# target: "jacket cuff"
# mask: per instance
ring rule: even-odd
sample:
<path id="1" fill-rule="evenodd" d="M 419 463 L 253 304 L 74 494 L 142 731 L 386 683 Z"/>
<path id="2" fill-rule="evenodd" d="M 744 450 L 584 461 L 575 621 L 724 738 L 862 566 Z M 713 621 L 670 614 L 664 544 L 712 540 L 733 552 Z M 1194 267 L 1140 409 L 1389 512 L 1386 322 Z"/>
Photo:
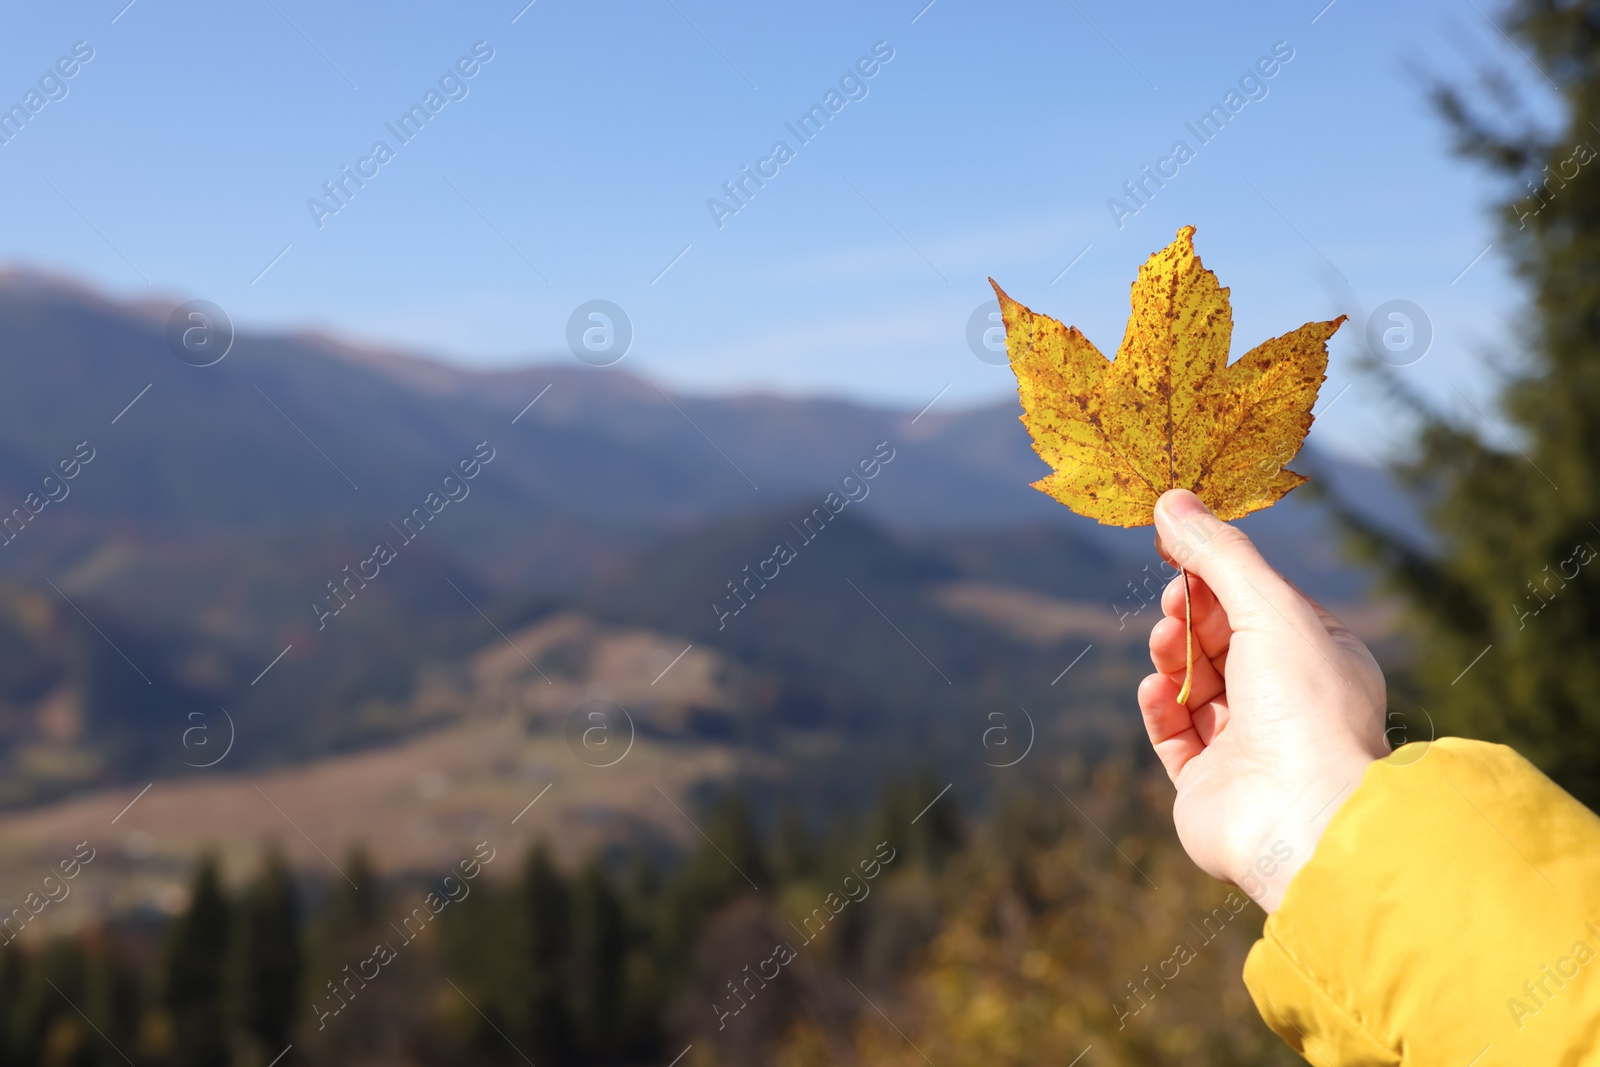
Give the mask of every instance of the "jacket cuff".
<path id="1" fill-rule="evenodd" d="M 1245 962 L 1244 982 L 1264 1021 L 1297 1052 L 1313 1064 L 1346 1067 L 1396 1067 L 1404 1061 L 1367 1033 L 1363 1020 L 1331 995 L 1323 983 L 1306 971 L 1269 929 L 1253 946 Z"/>
<path id="2" fill-rule="evenodd" d="M 1587 964 L 1600 954 L 1600 820 L 1508 747 L 1448 738 L 1404 747 L 1367 767 L 1361 782 L 1332 819 L 1308 862 L 1297 872 L 1246 961 L 1243 978 L 1266 1023 L 1314 1063 L 1332 1065 L 1460 1064 L 1489 1063 L 1563 1063 L 1600 1033 L 1600 963 Z"/>

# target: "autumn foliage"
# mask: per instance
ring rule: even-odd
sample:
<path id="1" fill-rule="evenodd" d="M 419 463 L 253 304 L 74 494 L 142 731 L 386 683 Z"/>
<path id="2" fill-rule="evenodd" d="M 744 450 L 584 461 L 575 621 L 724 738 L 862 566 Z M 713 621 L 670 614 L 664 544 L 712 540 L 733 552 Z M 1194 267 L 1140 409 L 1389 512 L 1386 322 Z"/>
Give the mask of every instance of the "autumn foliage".
<path id="1" fill-rule="evenodd" d="M 1034 312 L 1011 299 L 993 280 L 1007 331 L 1007 348 L 1034 449 L 1056 472 L 1033 485 L 1078 513 L 1110 526 L 1150 525 L 1156 500 L 1166 489 L 1192 490 L 1226 521 L 1269 506 L 1307 479 L 1282 467 L 1298 450 L 1313 422 L 1311 410 L 1325 376 L 1328 340 L 1345 318 L 1313 322 L 1257 346 L 1229 365 L 1232 323 L 1229 293 L 1202 264 L 1193 247 L 1194 226 L 1145 262 L 1132 286 L 1132 312 L 1116 360 L 1109 360 L 1076 328 Z"/>

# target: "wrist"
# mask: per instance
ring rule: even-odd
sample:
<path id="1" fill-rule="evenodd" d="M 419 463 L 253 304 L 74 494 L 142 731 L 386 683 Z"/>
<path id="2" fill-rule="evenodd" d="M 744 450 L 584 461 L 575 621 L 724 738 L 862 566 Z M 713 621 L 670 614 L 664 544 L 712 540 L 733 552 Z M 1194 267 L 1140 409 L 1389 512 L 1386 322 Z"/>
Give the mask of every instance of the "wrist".
<path id="1" fill-rule="evenodd" d="M 1375 758 L 1364 753 L 1355 753 L 1314 778 L 1311 785 L 1297 791 L 1297 799 L 1284 805 L 1256 841 L 1231 880 L 1269 915 L 1277 910 L 1288 886 L 1298 871 L 1309 862 L 1328 825 L 1360 783 L 1367 768 Z"/>

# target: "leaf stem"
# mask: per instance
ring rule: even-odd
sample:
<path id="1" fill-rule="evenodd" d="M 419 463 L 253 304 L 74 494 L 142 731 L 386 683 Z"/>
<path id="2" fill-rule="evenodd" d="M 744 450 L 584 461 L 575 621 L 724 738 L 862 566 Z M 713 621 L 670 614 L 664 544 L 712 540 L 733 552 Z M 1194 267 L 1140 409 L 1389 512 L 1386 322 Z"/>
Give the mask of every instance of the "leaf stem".
<path id="1" fill-rule="evenodd" d="M 1176 700 L 1181 705 L 1186 705 L 1191 691 L 1194 662 L 1194 643 L 1189 578 L 1187 570 L 1180 567 L 1184 580 L 1186 642 L 1186 671 L 1184 681 Z"/>

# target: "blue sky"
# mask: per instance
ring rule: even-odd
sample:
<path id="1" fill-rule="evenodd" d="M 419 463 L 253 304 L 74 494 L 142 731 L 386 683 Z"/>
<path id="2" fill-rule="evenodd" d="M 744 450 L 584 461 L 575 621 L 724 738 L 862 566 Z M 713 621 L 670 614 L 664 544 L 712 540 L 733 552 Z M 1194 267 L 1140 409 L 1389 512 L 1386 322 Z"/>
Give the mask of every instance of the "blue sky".
<path id="1" fill-rule="evenodd" d="M 167 0 L 100 1 L 12 10 L 0 49 L 0 104 L 17 103 L 79 40 L 95 53 L 0 151 L 0 192 L 9 206 L 0 259 L 69 274 L 122 298 L 215 300 L 245 329 L 314 328 L 477 365 L 566 359 L 566 320 L 579 303 L 602 297 L 627 310 L 636 338 L 623 366 L 683 390 L 724 393 L 755 389 L 896 403 L 960 406 L 1015 395 L 1009 371 L 974 357 L 965 330 L 993 275 L 1019 301 L 1078 325 L 1109 354 L 1118 342 L 1137 265 L 1191 222 L 1204 260 L 1234 292 L 1235 353 L 1308 320 L 1348 311 L 1313 439 L 1350 453 L 1380 455 L 1394 443 L 1392 410 L 1349 373 L 1366 311 L 1395 298 L 1423 307 L 1436 335 L 1428 355 L 1402 373 L 1448 405 L 1493 392 L 1478 353 L 1514 338 L 1517 302 L 1484 208 L 1496 189 L 1448 153 L 1446 134 L 1408 68 L 1457 73 L 1482 56 L 1543 90 L 1537 74 L 1491 29 L 1482 0 L 1129 6 L 1102 0 L 1014 3 L 953 0 L 758 5 L 709 0 L 548 0 L 440 5 L 248 0 L 226 6 Z M 407 144 L 387 130 L 480 43 L 493 52 Z M 892 52 L 808 144 L 787 129 L 877 47 Z M 1187 129 L 1277 48 L 1293 51 L 1208 144 Z M 1195 154 L 1120 227 L 1107 203 L 1183 139 Z M 717 220 L 706 202 L 765 158 L 779 139 L 794 153 L 736 214 Z M 334 215 L 307 207 L 346 166 L 377 169 Z M 394 158 L 361 164 L 382 139 Z"/>

